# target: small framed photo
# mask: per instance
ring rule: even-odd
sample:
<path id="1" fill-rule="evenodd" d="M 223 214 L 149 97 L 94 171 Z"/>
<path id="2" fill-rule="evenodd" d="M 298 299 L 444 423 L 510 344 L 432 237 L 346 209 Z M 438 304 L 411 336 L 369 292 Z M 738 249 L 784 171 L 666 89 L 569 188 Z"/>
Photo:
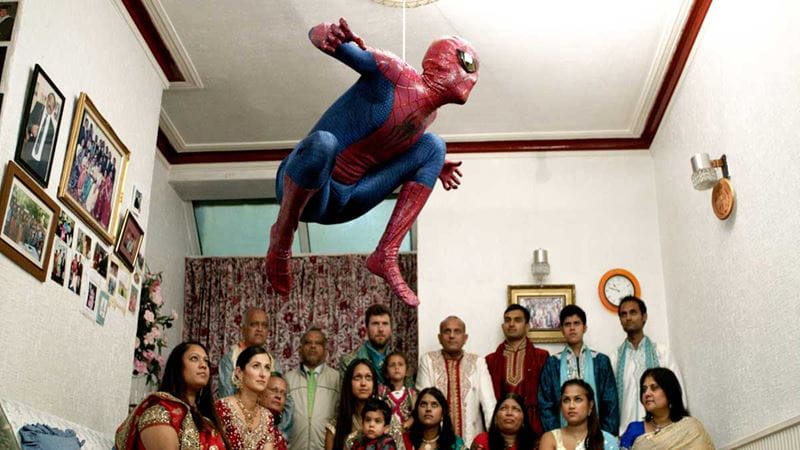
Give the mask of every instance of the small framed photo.
<path id="1" fill-rule="evenodd" d="M 107 244 L 113 244 L 115 240 L 124 180 L 128 164 L 130 152 L 122 142 L 85 93 L 81 93 L 76 108 L 66 152 L 65 162 L 57 196 L 82 219 Z"/>
<path id="2" fill-rule="evenodd" d="M 0 194 L 0 212 L 2 212 L 2 221 L 0 225 L 0 251 L 36 278 L 43 282 L 47 279 L 47 268 L 51 253 L 60 208 L 55 201 L 48 197 L 42 188 L 15 163 L 8 162 Z"/>
<path id="3" fill-rule="evenodd" d="M 99 295 L 96 319 L 96 323 L 102 326 L 104 325 L 107 314 L 109 303 L 109 293 L 105 291 L 101 291 Z"/>
<path id="4" fill-rule="evenodd" d="M 108 268 L 108 251 L 102 246 L 100 242 L 96 242 L 94 252 L 92 260 L 92 267 L 104 280 L 107 276 Z"/>
<path id="5" fill-rule="evenodd" d="M 139 186 L 134 184 L 133 189 L 133 194 L 131 202 L 131 210 L 138 218 L 141 213 L 144 200 L 144 195 Z"/>
<path id="6" fill-rule="evenodd" d="M 140 249 L 144 235 L 144 231 L 129 210 L 124 219 L 122 227 L 120 231 L 115 250 L 115 252 L 129 271 L 133 271 L 135 263 L 136 257 Z"/>
<path id="7" fill-rule="evenodd" d="M 139 295 L 139 291 L 140 287 L 136 285 L 132 285 L 131 288 L 130 297 L 128 303 L 128 311 L 135 314 L 138 303 Z"/>
<path id="8" fill-rule="evenodd" d="M 51 265 L 51 279 L 63 287 L 67 274 L 66 269 L 70 250 L 64 242 L 60 241 L 56 241 L 54 246 L 53 255 L 53 261 Z"/>
<path id="9" fill-rule="evenodd" d="M 92 241 L 93 242 L 92 238 L 84 228 L 79 228 L 77 235 L 77 241 L 75 249 L 83 256 L 86 258 L 91 258 Z"/>
<path id="10" fill-rule="evenodd" d="M 14 160 L 33 177 L 42 187 L 47 188 L 49 181 L 53 160 L 54 152 L 64 108 L 65 97 L 38 64 L 34 68 L 25 104 L 24 113 Z"/>
<path id="11" fill-rule="evenodd" d="M 85 270 L 84 265 L 85 260 L 78 251 L 71 252 L 71 257 L 68 264 L 69 270 L 68 289 L 77 295 L 80 295 L 84 277 Z"/>
<path id="12" fill-rule="evenodd" d="M 9 42 L 11 39 L 17 14 L 18 1 L 8 1 L 6 2 L 0 2 L 0 42 Z"/>
<path id="13" fill-rule="evenodd" d="M 518 304 L 526 308 L 530 313 L 530 326 L 529 337 L 533 342 L 542 343 L 549 343 L 566 342 L 560 330 L 559 313 L 564 306 L 575 303 L 575 285 L 543 285 L 539 286 L 527 285 L 510 285 L 508 289 L 508 298 L 509 304 Z"/>
<path id="14" fill-rule="evenodd" d="M 73 239 L 74 239 L 75 224 L 75 220 L 68 215 L 62 210 L 60 215 L 56 232 L 56 236 L 64 243 L 65 243 L 67 247 L 72 248 Z"/>
<path id="15" fill-rule="evenodd" d="M 101 290 L 96 281 L 89 277 L 88 283 L 88 287 L 85 294 L 82 299 L 83 303 L 82 313 L 92 321 L 96 321 L 98 308 L 99 296 Z"/>

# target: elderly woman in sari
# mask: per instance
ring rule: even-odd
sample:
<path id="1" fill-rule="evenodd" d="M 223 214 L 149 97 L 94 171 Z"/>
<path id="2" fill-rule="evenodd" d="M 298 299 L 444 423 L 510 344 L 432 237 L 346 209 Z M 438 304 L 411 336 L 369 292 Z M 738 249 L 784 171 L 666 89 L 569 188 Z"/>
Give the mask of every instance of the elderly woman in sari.
<path id="1" fill-rule="evenodd" d="M 684 405 L 681 386 L 675 374 L 670 369 L 658 367 L 646 370 L 640 380 L 640 399 L 646 412 L 645 420 L 640 422 L 632 422 L 627 428 L 621 439 L 621 448 L 641 450 L 694 449 L 698 450 L 715 449 L 714 444 L 700 421 L 690 416 Z"/>

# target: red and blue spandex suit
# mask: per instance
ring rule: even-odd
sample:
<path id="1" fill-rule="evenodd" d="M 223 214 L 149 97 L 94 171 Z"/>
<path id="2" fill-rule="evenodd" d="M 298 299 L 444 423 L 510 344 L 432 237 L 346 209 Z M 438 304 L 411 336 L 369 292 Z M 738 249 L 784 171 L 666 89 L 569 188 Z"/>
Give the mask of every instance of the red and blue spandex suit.
<path id="1" fill-rule="evenodd" d="M 477 80 L 478 60 L 474 50 L 465 40 L 452 36 L 433 41 L 424 58 L 422 75 L 393 54 L 366 47 L 361 39 L 350 30 L 342 18 L 338 24 L 323 23 L 311 29 L 308 36 L 314 45 L 358 72 L 361 77 L 323 115 L 307 136 L 279 166 L 276 192 L 281 204 L 278 217 L 270 232 L 270 244 L 267 256 L 267 275 L 274 289 L 281 294 L 287 294 L 291 287 L 290 260 L 293 234 L 300 220 L 325 224 L 342 223 L 361 216 L 383 200 L 398 187 L 402 186 L 389 223 L 376 249 L 367 260 L 367 269 L 385 279 L 395 293 L 409 305 L 416 306 L 419 300 L 401 277 L 397 263 L 397 254 L 400 243 L 420 212 L 439 177 L 446 189 L 456 188 L 460 182 L 459 162 L 445 161 L 446 144 L 439 136 L 425 131 L 435 118 L 437 107 L 449 103 L 464 104 Z"/>

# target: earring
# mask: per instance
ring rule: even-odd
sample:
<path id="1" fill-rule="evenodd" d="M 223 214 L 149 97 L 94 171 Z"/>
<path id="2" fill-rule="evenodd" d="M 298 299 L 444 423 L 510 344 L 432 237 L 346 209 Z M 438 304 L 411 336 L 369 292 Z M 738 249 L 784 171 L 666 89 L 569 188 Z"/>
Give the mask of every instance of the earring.
<path id="1" fill-rule="evenodd" d="M 238 376 L 234 375 L 233 380 L 233 385 L 237 390 L 241 388 L 241 380 Z"/>

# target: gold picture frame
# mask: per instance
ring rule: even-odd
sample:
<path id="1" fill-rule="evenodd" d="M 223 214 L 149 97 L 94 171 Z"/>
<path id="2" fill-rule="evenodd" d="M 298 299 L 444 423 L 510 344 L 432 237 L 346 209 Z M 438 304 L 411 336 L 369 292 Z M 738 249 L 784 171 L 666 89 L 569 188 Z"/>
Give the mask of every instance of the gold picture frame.
<path id="1" fill-rule="evenodd" d="M 0 215 L 0 251 L 40 281 L 45 282 L 56 228 L 61 209 L 55 201 L 49 197 L 33 178 L 14 162 L 8 162 L 0 192 Z"/>
<path id="2" fill-rule="evenodd" d="M 113 244 L 115 240 L 126 172 L 130 156 L 130 152 L 95 106 L 86 93 L 81 93 L 76 106 L 57 196 L 81 218 L 83 222 L 90 226 L 106 244 Z"/>
<path id="3" fill-rule="evenodd" d="M 526 308 L 530 312 L 529 331 L 528 336 L 531 341 L 537 343 L 561 343 L 566 342 L 560 330 L 559 313 L 563 307 L 575 303 L 575 285 L 508 285 L 508 304 L 518 304 Z"/>

